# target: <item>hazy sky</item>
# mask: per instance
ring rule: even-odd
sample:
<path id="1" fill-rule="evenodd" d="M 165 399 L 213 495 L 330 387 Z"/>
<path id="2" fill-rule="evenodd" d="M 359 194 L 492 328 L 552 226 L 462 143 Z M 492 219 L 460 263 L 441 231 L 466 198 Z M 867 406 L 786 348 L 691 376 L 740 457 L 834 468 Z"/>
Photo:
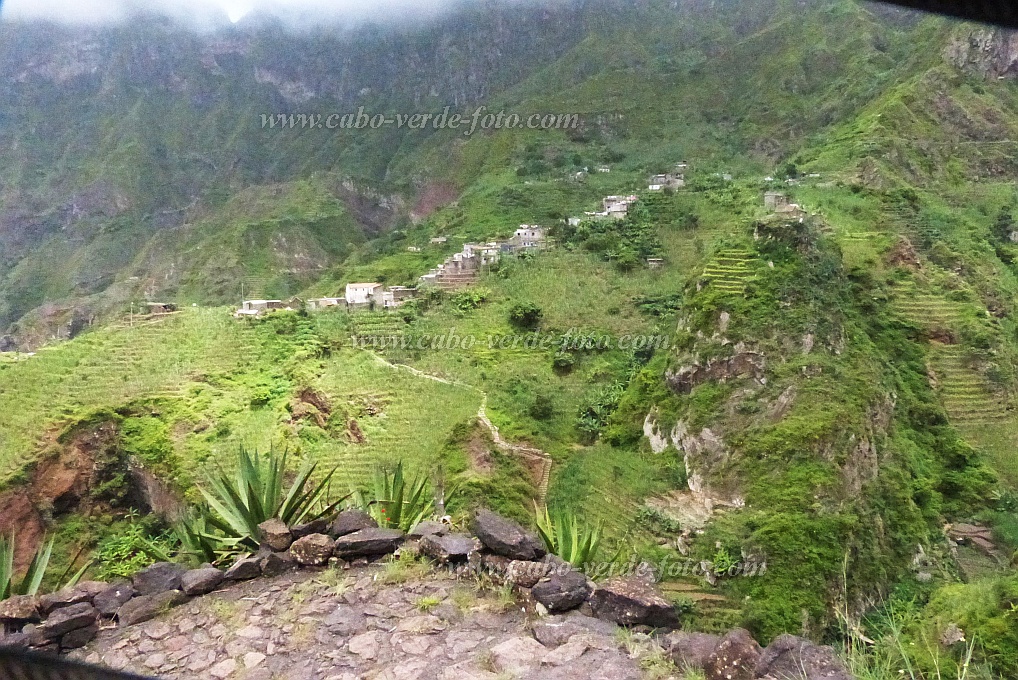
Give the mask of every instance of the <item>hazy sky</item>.
<path id="1" fill-rule="evenodd" d="M 192 19 L 200 23 L 216 23 L 227 20 L 237 21 L 253 12 L 265 12 L 300 23 L 369 17 L 378 19 L 386 17 L 401 18 L 433 14 L 441 5 L 451 4 L 443 0 L 0 0 L 0 15 L 4 18 L 40 18 L 89 23 L 116 20 L 140 11 L 156 11 L 175 17 Z"/>

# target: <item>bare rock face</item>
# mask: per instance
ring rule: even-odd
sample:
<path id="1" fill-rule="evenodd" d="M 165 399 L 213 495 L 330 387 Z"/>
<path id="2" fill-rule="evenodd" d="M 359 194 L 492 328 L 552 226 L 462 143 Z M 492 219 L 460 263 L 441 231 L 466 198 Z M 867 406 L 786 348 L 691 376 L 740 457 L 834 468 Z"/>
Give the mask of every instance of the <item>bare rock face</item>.
<path id="1" fill-rule="evenodd" d="M 708 658 L 704 668 L 706 680 L 754 680 L 755 670 L 761 654 L 760 646 L 746 630 L 738 628 L 726 634 Z"/>
<path id="2" fill-rule="evenodd" d="M 677 371 L 667 373 L 665 379 L 669 387 L 677 394 L 687 394 L 695 387 L 707 381 L 725 382 L 729 379 L 749 376 L 758 380 L 764 376 L 764 356 L 760 353 L 748 351 L 738 352 L 731 357 L 711 359 L 705 364 L 696 363 L 692 365 L 680 367 Z"/>
<path id="3" fill-rule="evenodd" d="M 653 584 L 643 579 L 630 577 L 623 577 L 609 580 L 595 589 L 590 599 L 591 607 L 597 617 L 627 626 L 642 625 L 664 628 L 673 628 L 678 626 L 678 616 L 673 606 L 659 592 Z"/>
<path id="4" fill-rule="evenodd" d="M 182 589 L 185 594 L 189 596 L 203 595 L 213 591 L 225 580 L 225 575 L 221 570 L 214 567 L 205 567 L 190 571 L 183 575 L 182 580 Z"/>
<path id="5" fill-rule="evenodd" d="M 459 534 L 452 534 L 444 535 L 430 534 L 421 538 L 418 548 L 420 553 L 435 560 L 441 564 L 452 562 L 463 562 L 467 560 L 470 553 L 476 550 L 478 546 L 473 538 Z"/>
<path id="6" fill-rule="evenodd" d="M 132 579 L 135 590 L 141 595 L 153 595 L 172 590 L 179 590 L 181 586 L 181 578 L 188 568 L 179 564 L 164 562 L 159 562 L 136 573 Z"/>
<path id="7" fill-rule="evenodd" d="M 545 555 L 546 551 L 541 543 L 537 538 L 514 522 L 485 509 L 481 509 L 475 515 L 472 526 L 473 532 L 487 548 L 496 554 L 515 560 L 533 561 L 539 559 Z"/>
<path id="8" fill-rule="evenodd" d="M 761 653 L 755 669 L 756 678 L 767 680 L 784 680 L 793 678 L 797 680 L 852 680 L 852 677 L 830 646 L 817 646 L 808 640 L 796 636 L 785 634 L 776 638 Z"/>
<path id="9" fill-rule="evenodd" d="M 277 518 L 273 518 L 258 525 L 260 533 L 260 539 L 263 544 L 275 551 L 287 551 L 293 541 L 293 536 L 289 528 L 283 521 Z"/>
<path id="10" fill-rule="evenodd" d="M 959 69 L 989 79 L 1007 78 L 1011 79 L 1018 78 L 1018 32 L 986 27 L 980 27 L 955 37 L 945 50 L 944 55 L 947 62 Z"/>
<path id="11" fill-rule="evenodd" d="M 403 532 L 396 529 L 367 528 L 340 537 L 335 542 L 335 555 L 344 559 L 360 557 L 370 557 L 392 553 L 404 542 L 405 536 Z"/>
<path id="12" fill-rule="evenodd" d="M 720 642 L 720 636 L 706 633 L 679 631 L 675 631 L 665 636 L 662 642 L 671 660 L 680 668 L 688 667 L 702 669 L 706 666 L 708 658 Z"/>
<path id="13" fill-rule="evenodd" d="M 554 574 L 547 578 L 543 579 L 533 586 L 531 593 L 535 600 L 541 603 L 551 612 L 558 612 L 570 610 L 580 606 L 587 598 L 591 592 L 585 575 L 577 571 L 572 571 L 562 574 Z"/>
<path id="14" fill-rule="evenodd" d="M 330 537 L 323 534 L 312 534 L 298 539 L 290 546 L 290 553 L 298 564 L 305 566 L 320 566 L 326 564 L 333 552 L 334 542 Z"/>
<path id="15" fill-rule="evenodd" d="M 362 510 L 358 509 L 349 509 L 341 512 L 333 523 L 329 531 L 329 535 L 336 538 L 369 528 L 375 528 L 379 525 L 371 516 Z"/>

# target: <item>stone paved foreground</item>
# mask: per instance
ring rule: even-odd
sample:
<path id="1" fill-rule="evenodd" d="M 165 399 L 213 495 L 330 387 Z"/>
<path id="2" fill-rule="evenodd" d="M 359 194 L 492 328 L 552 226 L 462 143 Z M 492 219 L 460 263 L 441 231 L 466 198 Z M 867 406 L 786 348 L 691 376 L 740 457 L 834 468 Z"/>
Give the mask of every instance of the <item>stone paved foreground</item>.
<path id="1" fill-rule="evenodd" d="M 202 678 L 250 680 L 456 680 L 517 678 L 635 680 L 641 677 L 639 662 L 628 655 L 618 643 L 614 626 L 573 612 L 570 616 L 534 619 L 497 592 L 478 592 L 475 582 L 434 574 L 403 583 L 388 583 L 395 574 L 381 565 L 344 571 L 296 572 L 272 579 L 258 579 L 234 585 L 171 610 L 159 619 L 127 628 L 104 630 L 94 642 L 73 654 L 74 658 L 162 678 Z"/>

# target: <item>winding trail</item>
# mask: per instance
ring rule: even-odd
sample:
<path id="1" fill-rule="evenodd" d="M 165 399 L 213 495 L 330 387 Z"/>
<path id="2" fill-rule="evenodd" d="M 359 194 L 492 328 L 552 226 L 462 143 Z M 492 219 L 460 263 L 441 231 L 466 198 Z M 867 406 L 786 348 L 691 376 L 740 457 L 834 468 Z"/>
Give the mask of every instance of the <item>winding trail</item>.
<path id="1" fill-rule="evenodd" d="M 539 464 L 538 499 L 542 504 L 546 501 L 553 464 L 553 459 L 548 453 L 540 449 L 506 441 L 501 435 L 498 427 L 491 422 L 486 413 L 488 394 L 474 385 L 444 378 L 430 374 L 408 365 L 393 363 L 369 350 L 365 349 L 375 360 L 394 370 L 405 370 L 419 377 L 448 385 L 465 388 L 478 393 L 481 397 L 481 403 L 476 415 L 477 419 L 490 433 L 494 444 L 501 450 L 532 462 Z"/>

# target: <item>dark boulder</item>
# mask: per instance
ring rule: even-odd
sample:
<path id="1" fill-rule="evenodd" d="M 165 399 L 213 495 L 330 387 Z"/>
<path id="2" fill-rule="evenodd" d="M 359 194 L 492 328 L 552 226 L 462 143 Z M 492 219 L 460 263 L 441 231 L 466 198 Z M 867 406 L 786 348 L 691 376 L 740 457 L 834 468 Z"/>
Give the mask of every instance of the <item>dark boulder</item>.
<path id="1" fill-rule="evenodd" d="M 225 579 L 236 581 L 255 579 L 261 575 L 260 560 L 256 557 L 243 557 L 236 560 L 233 565 L 229 567 L 225 573 Z"/>
<path id="2" fill-rule="evenodd" d="M 626 626 L 645 625 L 656 628 L 673 628 L 678 626 L 678 618 L 675 609 L 648 580 L 632 577 L 614 578 L 597 586 L 590 598 L 590 603 L 595 616 Z"/>
<path id="3" fill-rule="evenodd" d="M 17 595 L 0 601 L 0 626 L 5 624 L 13 626 L 30 622 L 36 622 L 41 620 L 39 601 L 35 596 Z"/>
<path id="4" fill-rule="evenodd" d="M 289 528 L 282 520 L 276 518 L 265 521 L 258 525 L 261 543 L 276 551 L 284 551 L 288 550 L 293 540 L 293 536 Z"/>
<path id="5" fill-rule="evenodd" d="M 225 580 L 226 576 L 220 569 L 213 567 L 204 567 L 189 571 L 181 577 L 181 585 L 183 593 L 189 596 L 194 596 L 203 595 L 213 591 Z"/>
<path id="6" fill-rule="evenodd" d="M 291 545 L 290 553 L 298 564 L 304 566 L 320 566 L 327 563 L 333 552 L 334 542 L 329 536 L 322 534 L 312 534 L 298 539 Z"/>
<path id="7" fill-rule="evenodd" d="M 709 656 L 704 666 L 705 680 L 753 680 L 755 673 L 755 669 L 760 658 L 761 648 L 746 629 L 736 628 L 726 634 L 720 641 L 715 649 Z"/>
<path id="8" fill-rule="evenodd" d="M 405 539 L 403 532 L 395 529 L 369 528 L 342 536 L 335 541 L 335 554 L 344 559 L 356 557 L 366 557 L 382 555 L 395 552 Z"/>
<path id="9" fill-rule="evenodd" d="M 60 639 L 60 647 L 65 650 L 76 649 L 83 647 L 94 639 L 98 635 L 99 627 L 97 623 L 93 623 L 87 626 L 73 630 L 63 635 Z"/>
<path id="10" fill-rule="evenodd" d="M 449 534 L 445 535 L 429 534 L 421 538 L 417 549 L 421 554 L 431 558 L 442 564 L 467 561 L 469 555 L 479 547 L 473 538 L 459 534 Z"/>
<path id="11" fill-rule="evenodd" d="M 96 624 L 99 614 L 97 609 L 87 602 L 82 602 L 57 609 L 47 618 L 45 622 L 37 627 L 33 634 L 33 644 L 37 644 L 37 640 L 52 641 L 71 631 Z"/>
<path id="12" fill-rule="evenodd" d="M 181 577 L 188 570 L 184 565 L 166 562 L 160 562 L 141 570 L 134 575 L 132 579 L 133 586 L 139 595 L 153 595 L 168 591 L 181 589 Z"/>
<path id="13" fill-rule="evenodd" d="M 184 593 L 178 590 L 172 590 L 153 595 L 139 596 L 128 601 L 119 609 L 118 618 L 122 626 L 126 626 L 150 620 L 169 610 L 169 609 L 186 601 Z"/>
<path id="14" fill-rule="evenodd" d="M 314 534 L 325 534 L 329 527 L 329 521 L 319 518 L 306 523 L 293 526 L 290 530 L 294 539 L 300 538 Z"/>
<path id="15" fill-rule="evenodd" d="M 472 525 L 473 532 L 488 549 L 497 554 L 515 560 L 531 561 L 539 559 L 546 554 L 543 544 L 533 535 L 514 522 L 487 510 L 481 509 L 475 514 Z"/>
<path id="16" fill-rule="evenodd" d="M 775 638 L 761 653 L 755 668 L 755 677 L 770 680 L 852 680 L 852 676 L 830 646 L 819 646 L 803 638 L 787 634 Z"/>
<path id="17" fill-rule="evenodd" d="M 19 632 L 5 635 L 0 631 L 0 648 L 23 650 L 27 650 L 30 645 L 30 634 Z"/>
<path id="18" fill-rule="evenodd" d="M 116 615 L 121 606 L 132 598 L 136 593 L 132 584 L 126 581 L 122 581 L 111 584 L 104 590 L 94 596 L 93 603 L 102 616 L 109 617 Z"/>
<path id="19" fill-rule="evenodd" d="M 87 581 L 72 587 L 67 587 L 55 592 L 44 595 L 39 599 L 41 612 L 44 616 L 56 609 L 84 602 L 91 602 L 95 595 L 107 589 L 109 584 L 93 581 Z"/>
<path id="20" fill-rule="evenodd" d="M 378 527 L 377 522 L 367 513 L 359 509 L 350 509 L 340 512 L 331 526 L 328 533 L 334 538 L 338 538 L 365 529 Z"/>
<path id="21" fill-rule="evenodd" d="M 415 525 L 407 535 L 411 538 L 419 538 L 431 535 L 444 535 L 450 532 L 447 525 L 440 522 L 429 520 L 425 520 Z"/>
<path id="22" fill-rule="evenodd" d="M 714 651 L 721 639 L 718 635 L 697 632 L 675 631 L 663 637 L 662 644 L 669 657 L 679 668 L 690 668 L 703 669 L 710 655 Z"/>
<path id="23" fill-rule="evenodd" d="M 263 576 L 275 576 L 297 568 L 297 563 L 295 558 L 288 552 L 269 552 L 259 556 L 259 565 Z"/>
<path id="24" fill-rule="evenodd" d="M 543 605 L 551 612 L 561 612 L 579 607 L 591 593 L 591 589 L 584 574 L 576 570 L 562 574 L 557 573 L 543 579 L 533 586 L 531 593 L 534 599 Z"/>

